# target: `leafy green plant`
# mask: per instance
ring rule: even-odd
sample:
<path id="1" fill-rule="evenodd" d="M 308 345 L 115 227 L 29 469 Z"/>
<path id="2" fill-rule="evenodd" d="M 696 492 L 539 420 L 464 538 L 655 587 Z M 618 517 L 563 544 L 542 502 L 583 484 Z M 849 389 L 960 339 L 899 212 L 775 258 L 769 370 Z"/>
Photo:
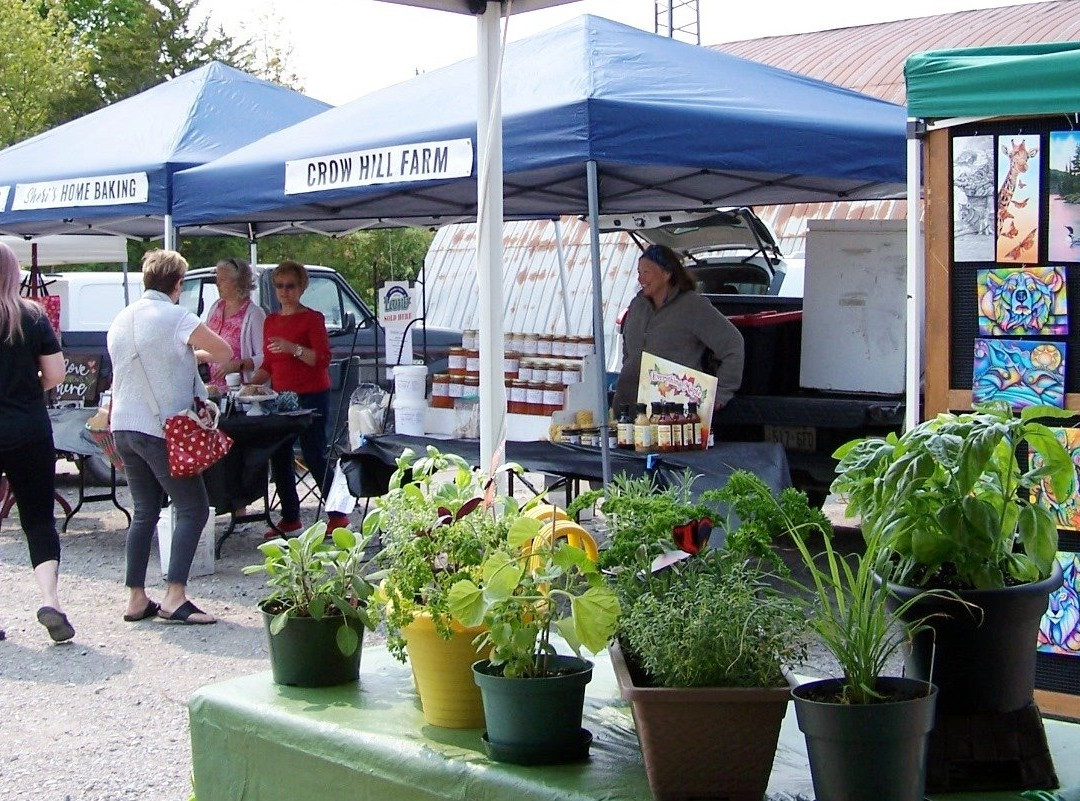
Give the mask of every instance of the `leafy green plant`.
<path id="1" fill-rule="evenodd" d="M 758 565 L 728 551 L 712 551 L 669 566 L 651 579 L 647 590 L 631 601 L 619 623 L 619 636 L 623 649 L 655 685 L 666 687 L 785 687 L 784 668 L 803 662 L 806 656 L 806 623 L 800 603 L 768 586 Z"/>
<path id="2" fill-rule="evenodd" d="M 281 538 L 260 544 L 258 548 L 264 557 L 263 562 L 243 568 L 244 575 L 265 571 L 271 592 L 260 604 L 261 609 L 274 616 L 270 624 L 271 635 L 279 634 L 291 618 L 300 617 L 342 619 L 335 635 L 338 647 L 344 655 L 352 655 L 359 645 L 359 636 L 349 621 L 357 621 L 369 630 L 374 630 L 377 622 L 366 607 L 374 589 L 363 576 L 366 539 L 358 540 L 354 533 L 344 528 L 334 529 L 330 540 L 326 540 L 326 523 L 318 522 L 298 537 L 286 540 Z"/>
<path id="3" fill-rule="evenodd" d="M 484 562 L 479 580 L 464 579 L 454 584 L 449 590 L 449 607 L 455 620 L 468 627 L 484 624 L 487 629 L 476 639 L 480 649 L 491 647 L 490 663 L 501 668 L 503 676 L 524 678 L 550 676 L 549 657 L 556 653 L 550 637 L 556 629 L 579 657 L 582 647 L 594 653 L 606 647 L 615 631 L 619 613 L 618 598 L 583 549 L 541 534 L 543 526 L 538 520 L 522 517 L 514 521 L 509 530 L 507 546 L 491 553 Z"/>
<path id="4" fill-rule="evenodd" d="M 730 526 L 726 539 L 727 547 L 733 550 L 764 556 L 773 543 L 784 537 L 792 524 L 809 536 L 828 536 L 832 531 L 830 522 L 820 509 L 810 506 L 806 494 L 792 487 L 785 488 L 775 498 L 759 477 L 746 470 L 736 470 L 721 490 L 709 494 L 712 498 L 725 505 L 738 521 L 738 526 Z"/>
<path id="5" fill-rule="evenodd" d="M 1047 577 L 1053 568 L 1057 544 L 1056 522 L 1049 511 L 1031 502 L 1032 491 L 1044 480 L 1049 481 L 1055 498 L 1067 498 L 1075 480 L 1075 469 L 1067 451 L 1040 418 L 1072 417 L 1073 412 L 1042 406 L 1024 408 L 1017 417 L 1004 405 L 987 405 L 965 414 L 941 414 L 896 437 L 854 440 L 834 453 L 839 462 L 832 490 L 848 497 L 847 515 L 861 515 L 865 540 L 881 544 L 882 558 L 892 563 L 892 580 L 905 585 L 959 588 L 997 588 Z M 1039 455 L 1042 465 L 1021 470 L 1018 454 L 1023 446 Z"/>
<path id="6" fill-rule="evenodd" d="M 464 459 L 429 446 L 422 457 L 407 448 L 398 459 L 388 492 L 373 501 L 373 509 L 365 519 L 363 529 L 366 536 L 380 535 L 384 547 L 375 560 L 382 569 L 371 578 L 381 581 L 375 596 L 388 629 L 388 648 L 398 659 L 405 660 L 405 644 L 401 632 L 422 612 L 429 614 L 439 635 L 448 640 L 451 635 L 451 616 L 447 601 L 449 591 L 456 582 L 480 576 L 480 567 L 489 553 L 505 542 L 510 523 L 519 511 L 515 499 L 495 492 L 495 480 L 471 468 Z M 500 469 L 521 471 L 519 466 L 510 464 Z"/>

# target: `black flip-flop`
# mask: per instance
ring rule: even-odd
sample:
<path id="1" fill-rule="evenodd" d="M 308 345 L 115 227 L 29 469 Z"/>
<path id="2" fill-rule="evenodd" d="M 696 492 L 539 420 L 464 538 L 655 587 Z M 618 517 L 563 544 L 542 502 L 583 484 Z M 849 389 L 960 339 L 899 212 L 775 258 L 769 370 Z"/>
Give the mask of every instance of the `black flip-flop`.
<path id="1" fill-rule="evenodd" d="M 76 633 L 65 614 L 50 606 L 42 606 L 37 612 L 37 620 L 46 627 L 52 640 L 58 643 L 72 639 Z"/>
<path id="2" fill-rule="evenodd" d="M 137 622 L 151 618 L 156 616 L 160 608 L 159 604 L 149 599 L 143 611 L 135 615 L 127 614 L 122 615 L 125 622 Z"/>
<path id="3" fill-rule="evenodd" d="M 189 600 L 184 603 L 170 614 L 166 614 L 163 610 L 159 609 L 157 613 L 160 622 L 190 625 L 209 625 L 217 622 L 215 618 L 208 621 L 198 620 L 192 620 L 191 616 L 197 614 L 206 614 Z"/>

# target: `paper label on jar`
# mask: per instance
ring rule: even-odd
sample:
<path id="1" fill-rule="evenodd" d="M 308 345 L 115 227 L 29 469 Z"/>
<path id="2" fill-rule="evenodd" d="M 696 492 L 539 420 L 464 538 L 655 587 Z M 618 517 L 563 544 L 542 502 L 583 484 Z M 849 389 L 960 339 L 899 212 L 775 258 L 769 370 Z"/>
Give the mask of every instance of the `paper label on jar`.
<path id="1" fill-rule="evenodd" d="M 563 394 L 561 390 L 557 389 L 544 389 L 544 404 L 548 406 L 556 406 L 561 407 L 563 404 Z"/>
<path id="2" fill-rule="evenodd" d="M 634 441 L 635 447 L 648 448 L 652 447 L 652 430 L 649 424 L 639 425 L 635 424 L 634 429 Z"/>
<path id="3" fill-rule="evenodd" d="M 554 357 L 564 357 L 566 354 L 566 347 L 567 343 L 564 339 L 560 338 L 552 341 L 551 346 L 551 355 Z"/>
<path id="4" fill-rule="evenodd" d="M 561 374 L 561 381 L 565 384 L 572 384 L 580 382 L 580 374 L 578 370 L 574 369 L 563 370 Z"/>
<path id="5" fill-rule="evenodd" d="M 432 384 L 432 392 L 433 396 L 449 396 L 449 382 L 439 381 L 434 381 Z"/>
<path id="6" fill-rule="evenodd" d="M 463 385 L 459 382 L 451 382 L 448 387 L 450 397 L 459 398 L 463 396 Z"/>

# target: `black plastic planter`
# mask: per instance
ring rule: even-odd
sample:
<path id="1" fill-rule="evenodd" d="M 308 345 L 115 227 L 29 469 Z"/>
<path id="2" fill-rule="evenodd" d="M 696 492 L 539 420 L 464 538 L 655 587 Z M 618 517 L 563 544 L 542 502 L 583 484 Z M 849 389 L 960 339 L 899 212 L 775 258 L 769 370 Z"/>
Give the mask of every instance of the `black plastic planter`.
<path id="1" fill-rule="evenodd" d="M 834 703 L 812 700 L 819 693 L 828 693 L 839 686 L 840 680 L 831 679 L 804 684 L 792 690 L 799 728 L 805 735 L 816 801 L 921 801 L 924 797 L 928 736 L 933 727 L 937 688 L 924 682 L 902 678 L 881 678 L 876 689 L 890 696 L 895 692 L 910 700 L 860 705 Z"/>
<path id="2" fill-rule="evenodd" d="M 586 685 L 591 681 L 593 664 L 586 660 L 568 656 L 555 656 L 552 667 L 559 675 L 541 678 L 507 678 L 500 675 L 492 675 L 490 663 L 484 659 L 473 664 L 474 679 L 481 692 L 487 729 L 484 738 L 489 754 L 494 760 L 522 764 L 558 764 L 587 758 L 591 735 L 581 727 Z"/>
<path id="3" fill-rule="evenodd" d="M 350 619 L 349 624 L 357 633 L 359 641 L 356 651 L 348 656 L 341 653 L 336 641 L 336 634 L 342 623 L 341 617 L 317 619 L 306 617 L 292 617 L 278 634 L 270 634 L 270 623 L 274 616 L 262 610 L 268 641 L 273 679 L 276 684 L 304 687 L 319 687 L 343 684 L 358 681 L 364 630 L 359 620 Z"/>
<path id="4" fill-rule="evenodd" d="M 909 621 L 932 615 L 927 622 L 931 629 L 916 636 L 907 664 L 907 677 L 933 682 L 940 690 L 939 709 L 944 712 L 978 713 L 1015 711 L 1029 705 L 1033 696 L 1036 659 L 1036 643 L 1040 619 L 1047 609 L 1049 594 L 1061 586 L 1063 580 L 1061 566 L 1055 562 L 1054 572 L 1046 580 L 1000 589 L 958 591 L 957 595 L 964 601 L 977 606 L 982 612 L 967 607 L 953 599 L 936 597 L 923 598 L 910 608 L 903 617 Z M 902 603 L 922 590 L 889 583 L 889 590 Z"/>

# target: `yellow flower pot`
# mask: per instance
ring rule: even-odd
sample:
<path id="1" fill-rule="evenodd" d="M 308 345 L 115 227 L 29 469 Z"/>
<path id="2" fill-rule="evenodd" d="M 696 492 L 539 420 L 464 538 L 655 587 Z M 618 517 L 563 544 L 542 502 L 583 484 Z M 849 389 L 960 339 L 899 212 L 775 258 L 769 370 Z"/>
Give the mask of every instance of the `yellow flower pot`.
<path id="1" fill-rule="evenodd" d="M 482 631 L 483 627 L 465 628 L 456 623 L 452 624 L 453 635 L 449 641 L 440 638 L 429 615 L 420 613 L 402 632 L 417 689 L 420 696 L 425 720 L 428 724 L 448 728 L 480 728 L 484 726 L 484 716 L 480 692 L 473 678 L 472 663 L 487 658 L 488 652 L 478 652 L 472 641 Z"/>

